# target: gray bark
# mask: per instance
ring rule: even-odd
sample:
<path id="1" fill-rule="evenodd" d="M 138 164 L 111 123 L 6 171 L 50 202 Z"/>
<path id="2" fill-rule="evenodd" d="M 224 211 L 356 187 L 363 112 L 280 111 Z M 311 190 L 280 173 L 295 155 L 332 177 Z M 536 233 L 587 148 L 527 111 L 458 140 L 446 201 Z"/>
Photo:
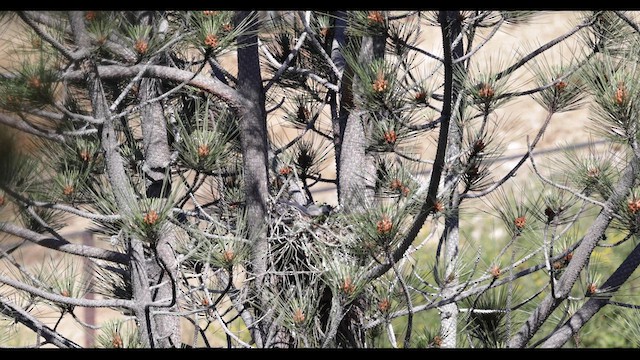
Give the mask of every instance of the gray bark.
<path id="1" fill-rule="evenodd" d="M 565 271 L 558 281 L 555 290 L 555 294 L 549 294 L 538 306 L 518 331 L 510 340 L 508 346 L 512 348 L 524 348 L 529 341 L 556 308 L 566 299 L 584 267 L 588 261 L 594 249 L 612 220 L 612 215 L 627 196 L 634 183 L 638 169 L 638 159 L 634 156 L 621 175 L 612 193 L 580 244 L 574 252 L 572 259 Z"/>
<path id="2" fill-rule="evenodd" d="M 591 298 L 577 311 L 567 320 L 563 326 L 558 329 L 542 344 L 541 348 L 560 348 L 574 335 L 603 307 L 608 304 L 614 291 L 623 285 L 640 264 L 640 244 L 638 244 L 629 255 L 614 272 L 600 287 L 602 290 L 611 292 L 604 294 L 599 294 Z"/>
<path id="3" fill-rule="evenodd" d="M 143 144 L 144 162 L 143 169 L 146 178 L 147 192 L 147 197 L 160 197 L 164 187 L 164 197 L 166 197 L 170 188 L 162 184 L 171 179 L 165 179 L 165 173 L 170 160 L 170 151 L 168 142 L 166 122 L 162 105 L 158 100 L 147 104 L 141 107 L 141 124 L 143 139 Z M 160 94 L 156 87 L 156 82 L 152 79 L 142 79 L 140 86 L 140 102 L 144 103 Z"/>
<path id="4" fill-rule="evenodd" d="M 238 91 L 246 99 L 247 106 L 238 110 L 239 116 L 240 139 L 242 148 L 244 180 L 245 208 L 249 231 L 248 235 L 252 244 L 251 265 L 250 270 L 255 277 L 252 292 L 258 302 L 256 309 L 257 313 L 261 312 L 261 304 L 266 301 L 264 287 L 269 285 L 265 282 L 267 267 L 268 247 L 266 229 L 266 219 L 268 188 L 268 152 L 265 101 L 261 75 L 256 33 L 251 33 L 256 30 L 259 24 L 253 19 L 248 28 L 248 34 L 239 36 L 237 40 L 238 46 Z M 254 334 L 254 340 L 259 347 L 263 346 L 262 342 L 266 337 L 270 325 L 267 318 L 258 325 L 259 332 Z M 252 15 L 250 11 L 238 11 L 237 16 L 238 22 L 249 19 Z"/>
<path id="5" fill-rule="evenodd" d="M 344 316 L 344 308 L 341 302 L 339 295 L 332 295 L 331 300 L 328 323 L 326 332 L 325 337 L 322 342 L 322 348 L 335 347 L 337 342 L 336 337 L 340 324 Z"/>
<path id="6" fill-rule="evenodd" d="M 157 101 L 146 105 L 141 108 L 144 162 L 143 170 L 146 178 L 146 190 L 148 198 L 167 198 L 171 188 L 171 179 L 165 176 L 170 157 L 166 124 L 162 104 Z M 151 284 L 157 285 L 161 284 L 153 293 L 152 300 L 172 299 L 174 304 L 167 309 L 153 308 L 151 310 L 177 311 L 177 306 L 175 302 L 175 280 L 178 275 L 175 258 L 174 246 L 175 242 L 175 226 L 168 222 L 165 229 L 155 241 L 155 251 L 151 257 L 146 260 L 148 276 Z M 158 337 L 157 347 L 163 348 L 174 347 L 180 347 L 181 340 L 180 325 L 180 317 L 171 315 L 154 315 L 156 327 L 154 331 Z M 140 87 L 140 102 L 144 103 L 160 94 L 153 79 L 142 79 Z"/>
<path id="7" fill-rule="evenodd" d="M 152 302 L 151 294 L 149 290 L 149 281 L 143 245 L 141 241 L 137 239 L 131 239 L 129 245 L 129 253 L 131 260 L 130 265 L 131 277 L 132 295 L 136 305 L 133 310 L 141 337 L 142 347 L 154 348 L 156 343 L 154 333 L 155 325 L 153 319 L 150 315 L 148 304 Z"/>
<path id="8" fill-rule="evenodd" d="M 13 319 L 22 324 L 43 337 L 48 342 L 62 349 L 73 348 L 79 348 L 81 346 L 71 340 L 64 337 L 44 324 L 28 312 L 12 303 L 7 299 L 0 297 L 0 313 Z"/>
<path id="9" fill-rule="evenodd" d="M 366 140 L 370 134 L 367 110 L 360 107 L 362 89 L 361 80 L 353 73 L 352 69 L 347 69 L 347 76 L 353 76 L 351 83 L 343 82 L 344 86 L 339 118 L 340 140 L 340 157 L 338 161 L 338 196 L 340 204 L 347 212 L 354 211 L 360 211 L 373 200 L 376 171 L 374 159 L 372 155 L 366 153 Z M 359 63 L 368 64 L 373 60 L 384 56 L 384 47 L 385 41 L 384 37 L 374 36 L 364 36 L 362 41 L 358 59 Z"/>
<path id="10" fill-rule="evenodd" d="M 448 144 L 445 158 L 451 158 L 456 159 L 448 164 L 445 171 L 443 185 L 443 189 L 449 189 L 448 199 L 445 206 L 448 210 L 445 216 L 445 227 L 443 235 L 444 250 L 443 259 L 445 268 L 442 293 L 443 297 L 451 297 L 457 292 L 453 289 L 459 284 L 457 265 L 459 254 L 459 207 L 461 201 L 458 186 L 460 172 L 462 168 L 461 158 L 459 155 L 462 150 L 463 134 L 463 128 L 461 122 L 457 117 L 458 111 L 454 111 L 449 127 Z M 456 301 L 439 308 L 441 321 L 440 334 L 443 348 L 455 348 L 457 344 L 457 337 L 458 307 Z M 447 31 L 449 41 L 456 38 L 461 31 L 461 25 L 457 11 L 447 11 L 440 19 L 445 22 L 442 26 L 442 31 Z M 455 101 L 462 90 L 462 82 L 455 77 L 452 80 L 452 92 L 451 101 Z M 463 46 L 461 40 L 456 47 L 452 49 L 450 57 L 445 57 L 444 61 L 453 61 L 463 55 Z M 453 65 L 453 73 L 462 73 L 462 64 Z"/>
<path id="11" fill-rule="evenodd" d="M 110 184 L 120 211 L 125 217 L 132 216 L 131 202 L 136 198 L 125 171 L 123 160 L 119 152 L 119 144 L 116 136 L 114 120 L 111 116 L 102 85 L 95 62 L 91 58 L 87 58 L 82 61 L 81 66 L 87 85 L 92 107 L 93 118 L 104 119 L 101 133 L 101 144 L 105 155 L 106 169 Z M 141 333 L 142 345 L 146 347 L 154 347 L 154 342 L 152 330 L 153 326 L 147 305 L 151 302 L 148 277 L 145 266 L 143 246 L 139 239 L 131 239 L 129 250 L 133 296 L 137 305 L 134 311 Z M 90 42 L 84 22 L 82 12 L 69 12 L 70 23 L 76 44 L 81 48 L 89 48 Z"/>
<path id="12" fill-rule="evenodd" d="M 459 222 L 458 209 L 454 208 L 447 215 L 445 221 L 445 228 L 443 236 L 445 250 L 443 259 L 445 268 L 443 284 L 442 296 L 446 298 L 456 295 L 455 287 L 459 284 L 459 276 L 457 266 L 459 251 Z M 459 310 L 456 302 L 452 302 L 439 308 L 440 314 L 440 337 L 442 340 L 441 348 L 455 348 L 457 344 L 457 326 Z M 454 189 L 454 197 L 456 197 L 458 191 Z"/>
<path id="13" fill-rule="evenodd" d="M 177 267 L 176 255 L 174 250 L 176 238 L 176 230 L 174 225 L 170 224 L 166 224 L 167 229 L 159 237 L 155 246 L 156 257 L 147 260 L 147 271 L 150 283 L 156 285 L 162 284 L 152 292 L 151 300 L 156 301 L 171 299 L 172 306 L 166 307 L 152 307 L 149 311 L 166 311 L 175 312 L 179 310 L 176 303 L 177 287 L 176 280 L 178 276 Z M 158 339 L 156 346 L 160 348 L 180 348 L 181 344 L 181 334 L 180 317 L 173 315 L 161 315 L 159 314 L 154 316 L 155 327 L 154 332 Z"/>

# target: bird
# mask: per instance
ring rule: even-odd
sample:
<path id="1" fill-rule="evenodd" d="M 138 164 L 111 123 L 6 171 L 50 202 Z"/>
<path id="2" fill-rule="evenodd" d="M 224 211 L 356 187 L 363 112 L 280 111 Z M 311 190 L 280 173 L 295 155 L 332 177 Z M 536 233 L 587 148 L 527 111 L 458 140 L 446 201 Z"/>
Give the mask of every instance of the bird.
<path id="1" fill-rule="evenodd" d="M 331 205 L 326 204 L 318 205 L 314 203 L 310 203 L 305 206 L 293 201 L 285 201 L 280 203 L 286 204 L 292 206 L 298 210 L 302 215 L 309 217 L 316 217 L 329 215 L 333 209 Z"/>

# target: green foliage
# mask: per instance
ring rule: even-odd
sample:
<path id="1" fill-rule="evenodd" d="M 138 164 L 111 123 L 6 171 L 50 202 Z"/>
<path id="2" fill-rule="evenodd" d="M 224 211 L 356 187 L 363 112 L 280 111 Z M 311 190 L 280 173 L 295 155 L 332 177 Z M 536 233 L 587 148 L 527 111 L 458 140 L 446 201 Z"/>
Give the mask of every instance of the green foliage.
<path id="1" fill-rule="evenodd" d="M 101 348 L 113 349 L 124 348 L 130 349 L 143 347 L 142 345 L 138 328 L 132 321 L 113 320 L 107 322 L 100 331 L 96 340 Z"/>
<path id="2" fill-rule="evenodd" d="M 410 202 L 403 201 L 384 204 L 369 208 L 364 213 L 356 213 L 348 217 L 347 222 L 353 224 L 355 232 L 359 240 L 355 250 L 367 254 L 381 262 L 387 261 L 387 252 L 395 246 L 402 238 L 411 220 L 409 214 L 412 209 Z"/>
<path id="3" fill-rule="evenodd" d="M 236 27 L 233 21 L 233 12 L 229 11 L 204 10 L 206 11 L 200 11 L 190 12 L 190 17 L 189 21 L 193 21 L 196 31 L 192 39 L 192 44 L 198 48 L 204 48 L 206 52 L 215 56 L 219 55 L 228 50 L 232 47 L 235 39 L 238 35 L 243 34 L 248 22 L 243 23 Z"/>
<path id="4" fill-rule="evenodd" d="M 581 108 L 586 94 L 583 77 L 575 72 L 575 68 L 580 64 L 575 64 L 578 54 L 573 53 L 569 64 L 558 63 L 553 63 L 549 60 L 544 58 L 534 63 L 532 71 L 536 74 L 536 85 L 544 89 L 533 95 L 534 100 L 541 106 L 551 112 L 558 113 L 572 111 Z"/>
<path id="5" fill-rule="evenodd" d="M 350 14 L 348 26 L 349 33 L 355 36 L 378 35 L 382 35 L 386 33 L 388 22 L 386 11 L 374 10 L 370 10 L 368 11 L 355 11 Z"/>
<path id="6" fill-rule="evenodd" d="M 53 102 L 57 84 L 58 76 L 54 69 L 57 67 L 56 60 L 44 54 L 40 54 L 40 56 L 35 60 L 28 59 L 22 60 L 20 68 L 16 69 L 12 76 L 0 78 L 0 107 L 9 111 L 19 111 L 36 108 L 36 109 L 45 107 Z"/>
<path id="7" fill-rule="evenodd" d="M 311 136 L 298 142 L 288 150 L 288 155 L 291 159 L 301 179 L 312 178 L 320 175 L 326 165 L 330 155 L 331 148 L 329 142 L 318 136 Z"/>
<path id="8" fill-rule="evenodd" d="M 203 101 L 198 97 L 195 100 L 194 114 L 192 118 L 185 118 L 176 111 L 175 115 L 178 122 L 179 140 L 173 143 L 180 156 L 180 160 L 186 166 L 192 169 L 207 173 L 218 171 L 228 162 L 238 148 L 237 143 L 238 133 L 236 128 L 232 125 L 235 121 L 230 111 L 225 108 L 216 108 L 210 105 L 209 97 Z"/>
<path id="9" fill-rule="evenodd" d="M 537 17 L 538 12 L 470 10 L 443 15 L 438 12 L 347 11 L 345 19 L 317 11 L 254 13 L 239 24 L 232 11 L 168 11 L 156 12 L 84 12 L 83 18 L 90 44 L 88 58 L 74 59 L 81 34 L 64 13 L 35 22 L 52 38 L 42 39 L 37 28 L 26 35 L 28 53 L 0 78 L 0 107 L 18 123 L 36 133 L 48 132 L 57 141 L 37 141 L 31 154 L 20 154 L 8 134 L 0 131 L 0 179 L 3 216 L 13 211 L 20 226 L 51 238 L 44 243 L 74 253 L 109 250 L 128 257 L 141 246 L 145 265 L 95 260 L 91 287 L 81 278 L 80 262 L 54 261 L 27 268 L 9 254 L 3 254 L 8 276 L 43 291 L 81 300 L 88 292 L 110 299 L 127 299 L 147 308 L 151 323 L 129 308 L 117 309 L 125 318 L 102 323 L 98 342 L 101 348 L 141 348 L 143 326 L 164 342 L 157 311 L 189 320 L 190 331 L 209 346 L 208 336 L 224 337 L 228 345 L 315 347 L 397 346 L 413 327 L 410 347 L 442 347 L 455 340 L 458 347 L 503 348 L 544 297 L 550 296 L 574 259 L 572 250 L 582 241 L 613 190 L 622 170 L 638 152 L 638 55 L 637 34 L 620 13 L 598 11 L 582 15 L 581 35 L 570 56 L 557 61 L 546 51 L 557 45 L 550 41 L 524 59 L 520 52 L 475 57 L 498 31 L 507 32 Z M 529 181 L 520 187 L 508 180 L 493 189 L 509 159 L 500 158 L 509 138 L 527 132 L 507 111 L 511 101 L 531 96 L 549 117 L 590 106 L 592 127 L 618 144 L 548 159 L 551 181 Z M 593 297 L 624 298 L 637 287 L 637 277 L 617 289 L 602 288 L 603 281 L 628 254 L 640 220 L 640 193 L 634 184 L 590 257 L 573 288 L 528 345 L 539 343 Z M 636 344 L 637 323 L 605 324 L 602 315 L 619 321 L 630 314 L 607 307 L 575 337 L 573 346 Z M 171 154 L 150 170 L 156 139 L 145 139 L 146 111 L 140 111 L 140 78 L 155 77 L 151 103 L 161 105 L 167 131 L 160 145 Z M 299 208 L 314 203 L 316 183 L 340 187 L 346 179 L 327 175 L 333 160 L 339 173 L 345 164 L 354 166 L 358 180 L 354 194 L 338 191 L 338 205 L 328 214 L 311 217 Z M 455 61 L 420 45 L 425 29 L 441 32 L 444 19 L 461 30 L 450 38 L 464 54 Z M 236 58 L 238 43 L 257 34 L 257 45 L 263 88 L 245 89 L 246 63 Z M 91 220 L 100 243 L 92 248 L 64 240 L 68 213 Z M 74 306 L 11 288 L 25 310 L 41 305 L 75 317 Z M 456 333 L 441 327 L 443 304 L 454 296 L 458 313 Z M 239 118 L 236 105 L 262 99 L 267 102 L 258 119 Z M 268 146 L 256 159 L 242 158 L 241 137 Z M 100 85 L 93 94 L 83 81 L 96 64 Z M 245 121 L 259 122 L 269 133 L 241 133 Z M 155 303 L 175 294 L 171 305 L 139 304 L 148 291 Z M 362 139 L 343 139 L 346 127 L 355 124 L 362 133 Z M 601 334 L 606 326 L 629 337 L 623 341 Z M 165 250 L 176 256 L 171 267 L 158 257 Z M 431 146 L 445 162 L 424 160 Z M 91 118 L 100 105 L 113 117 Z M 150 186 L 162 180 L 162 191 L 151 196 Z M 158 248 L 158 240 L 169 238 L 170 249 Z M 249 175 L 269 174 L 265 185 Z M 123 190 L 131 196 L 116 199 L 113 190 Z M 448 139 L 437 137 L 448 122 Z M 435 213 L 421 213 L 433 200 Z M 60 45 L 72 54 L 54 55 Z M 355 150 L 359 164 L 347 163 Z M 346 20 L 346 29 L 336 26 L 337 20 Z M 451 101 L 451 114 L 445 112 L 445 101 Z M 534 77 L 521 78 L 522 68 Z M 428 222 L 415 223 L 424 214 Z"/>
<path id="10" fill-rule="evenodd" d="M 483 348 L 494 348 L 505 347 L 508 340 L 506 324 L 506 318 L 508 314 L 505 310 L 507 303 L 508 291 L 504 286 L 500 288 L 486 292 L 475 298 L 473 297 L 465 299 L 462 303 L 469 311 L 468 315 L 465 318 L 467 324 L 465 330 L 471 337 L 475 341 Z"/>
<path id="11" fill-rule="evenodd" d="M 625 142 L 630 142 L 638 137 L 636 121 L 640 104 L 637 99 L 638 88 L 640 83 L 637 76 L 637 64 L 633 61 L 619 59 L 610 55 L 595 58 L 590 65 L 584 68 L 584 75 L 592 94 L 591 110 L 593 114 L 592 121 L 593 128 L 597 133 L 614 141 Z M 636 48 L 638 45 L 631 44 Z"/>
<path id="12" fill-rule="evenodd" d="M 209 225 L 205 231 L 200 231 L 196 229 L 192 230 L 189 237 L 182 239 L 178 251 L 186 256 L 189 261 L 195 264 L 208 265 L 218 268 L 225 269 L 231 273 L 234 267 L 245 266 L 250 256 L 250 249 L 249 242 L 247 238 L 247 225 L 243 215 L 236 208 L 236 213 L 227 214 L 229 217 L 234 219 L 229 227 L 214 223 Z"/>

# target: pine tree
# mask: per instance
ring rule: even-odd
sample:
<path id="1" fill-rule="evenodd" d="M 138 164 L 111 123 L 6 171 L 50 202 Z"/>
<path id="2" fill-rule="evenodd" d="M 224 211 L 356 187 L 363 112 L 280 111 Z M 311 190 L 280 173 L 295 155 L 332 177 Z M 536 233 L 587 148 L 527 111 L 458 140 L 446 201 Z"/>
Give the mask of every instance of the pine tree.
<path id="1" fill-rule="evenodd" d="M 516 53 L 486 54 L 482 49 L 498 35 L 542 18 L 545 13 L 524 11 L 124 11 L 16 12 L 3 14 L 3 21 L 15 29 L 11 63 L 0 76 L 0 123 L 28 136 L 32 145 L 24 152 L 0 136 L 0 230 L 10 241 L 1 247 L 0 312 L 7 324 L 0 336 L 0 343 L 15 341 L 20 325 L 37 334 L 20 346 L 81 347 L 62 321 L 72 321 L 88 331 L 96 329 L 96 346 L 109 348 L 232 347 L 340 347 L 560 347 L 573 340 L 601 308 L 617 308 L 611 315 L 621 319 L 631 305 L 616 295 L 633 290 L 631 276 L 640 262 L 635 245 L 639 212 L 637 102 L 638 26 L 634 12 L 602 11 L 575 13 L 576 25 L 550 41 Z M 590 147 L 547 157 L 535 151 L 556 117 L 589 109 Z M 508 104 L 531 97 L 545 114 L 530 137 L 513 132 L 515 119 L 503 113 Z M 467 233 L 479 225 L 471 217 L 484 211 L 494 216 L 504 236 L 495 231 L 476 244 Z M 527 151 L 513 162 L 503 156 L 508 138 L 526 138 Z M 81 308 L 112 309 L 110 319 L 89 325 L 78 313 Z M 81 244 L 64 231 L 79 221 L 97 242 Z M 45 262 L 34 266 L 28 262 L 29 244 L 46 251 Z M 602 248 L 621 262 L 615 271 L 602 264 Z M 421 47 L 425 36 L 436 36 L 437 52 Z M 329 189 L 335 202 L 319 202 L 322 189 Z M 638 324 L 630 323 L 630 343 L 637 343 Z M 558 61 L 551 54 L 560 47 L 572 52 Z M 525 171 L 531 179 L 524 185 L 512 179 Z"/>

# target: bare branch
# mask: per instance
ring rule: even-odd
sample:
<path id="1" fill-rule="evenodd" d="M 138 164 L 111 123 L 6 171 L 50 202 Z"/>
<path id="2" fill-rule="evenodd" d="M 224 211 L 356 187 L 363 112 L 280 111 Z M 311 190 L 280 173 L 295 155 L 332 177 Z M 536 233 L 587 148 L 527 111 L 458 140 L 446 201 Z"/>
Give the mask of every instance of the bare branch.
<path id="1" fill-rule="evenodd" d="M 26 311 L 12 303 L 7 299 L 1 296 L 0 297 L 0 313 L 14 319 L 33 331 L 44 337 L 46 341 L 60 348 L 66 349 L 69 348 L 81 348 L 81 346 L 57 332 L 53 330 L 40 321 L 35 317 Z"/>
<path id="2" fill-rule="evenodd" d="M 562 346 L 588 322 L 599 310 L 610 302 L 611 297 L 618 288 L 627 281 L 631 275 L 640 264 L 640 243 L 633 250 L 614 272 L 600 287 L 602 293 L 597 293 L 590 298 L 581 308 L 577 310 L 565 324 L 554 332 L 542 345 L 542 348 L 558 348 Z"/>
<path id="3" fill-rule="evenodd" d="M 20 119 L 12 117 L 4 113 L 0 113 L 0 123 L 24 132 L 41 137 L 59 142 L 65 142 L 65 138 L 63 135 L 53 132 L 48 132 L 37 129 Z"/>
<path id="4" fill-rule="evenodd" d="M 57 303 L 82 307 L 105 308 L 132 308 L 136 305 L 133 301 L 124 299 L 106 299 L 94 300 L 75 298 L 52 293 L 45 291 L 4 276 L 0 274 L 0 282 L 20 290 L 22 290 L 39 297 Z"/>
<path id="5" fill-rule="evenodd" d="M 508 68 L 499 73 L 495 77 L 496 81 L 510 74 L 525 64 L 532 59 L 543 53 L 545 51 L 560 43 L 576 33 L 580 30 L 593 24 L 595 20 L 595 16 L 593 19 L 589 19 L 578 25 L 566 33 L 559 36 L 543 45 L 539 47 L 535 50 L 528 54 L 520 58 L 520 60 Z"/>
<path id="6" fill-rule="evenodd" d="M 475 193 L 467 193 L 461 194 L 461 199 L 470 198 L 476 198 L 480 197 L 485 196 L 492 192 L 504 184 L 508 180 L 515 175 L 517 171 L 525 162 L 538 142 L 542 137 L 545 132 L 548 125 L 553 115 L 553 112 L 548 112 L 547 117 L 544 122 L 530 146 L 530 150 L 525 154 L 522 157 L 514 167 L 504 176 L 499 180 L 486 189 L 482 191 Z"/>
<path id="7" fill-rule="evenodd" d="M 638 158 L 634 156 L 621 175 L 604 207 L 598 215 L 578 247 L 573 253 L 572 259 L 559 280 L 556 293 L 547 296 L 529 317 L 519 330 L 509 341 L 509 347 L 518 348 L 524 347 L 557 306 L 569 295 L 569 291 L 577 280 L 581 271 L 588 261 L 592 252 L 612 220 L 612 215 L 629 192 L 636 178 L 637 169 L 639 165 Z"/>
<path id="8" fill-rule="evenodd" d="M 491 39 L 492 39 L 499 29 L 504 22 L 504 18 L 501 18 L 501 19 L 495 26 L 492 30 L 478 46 L 473 49 L 469 51 L 463 56 L 454 60 L 454 64 L 464 61 L 469 58 L 471 57 L 479 50 Z"/>
<path id="9" fill-rule="evenodd" d="M 75 255 L 105 260 L 117 263 L 124 264 L 128 264 L 128 258 L 125 254 L 104 249 L 79 244 L 75 244 L 65 241 L 37 233 L 8 222 L 0 222 L 0 231 L 19 237 L 41 246 L 55 250 Z"/>
<path id="10" fill-rule="evenodd" d="M 246 100 L 234 89 L 226 85 L 216 78 L 202 75 L 197 75 L 192 72 L 164 66 L 156 65 L 135 65 L 131 66 L 109 65 L 104 66 L 97 66 L 98 74 L 100 78 L 109 79 L 121 79 L 130 77 L 134 77 L 142 71 L 142 77 L 151 77 L 182 82 L 186 82 L 186 85 L 192 86 L 208 92 L 226 101 L 233 107 L 240 108 L 248 106 Z M 83 71 L 76 70 L 67 72 L 63 75 L 63 79 L 75 81 L 85 81 Z"/>
<path id="11" fill-rule="evenodd" d="M 225 322 L 221 317 L 217 309 L 214 309 L 213 312 L 216 318 L 226 334 L 232 338 L 239 344 L 246 348 L 252 348 L 252 346 L 243 341 L 228 328 L 226 323 Z"/>

